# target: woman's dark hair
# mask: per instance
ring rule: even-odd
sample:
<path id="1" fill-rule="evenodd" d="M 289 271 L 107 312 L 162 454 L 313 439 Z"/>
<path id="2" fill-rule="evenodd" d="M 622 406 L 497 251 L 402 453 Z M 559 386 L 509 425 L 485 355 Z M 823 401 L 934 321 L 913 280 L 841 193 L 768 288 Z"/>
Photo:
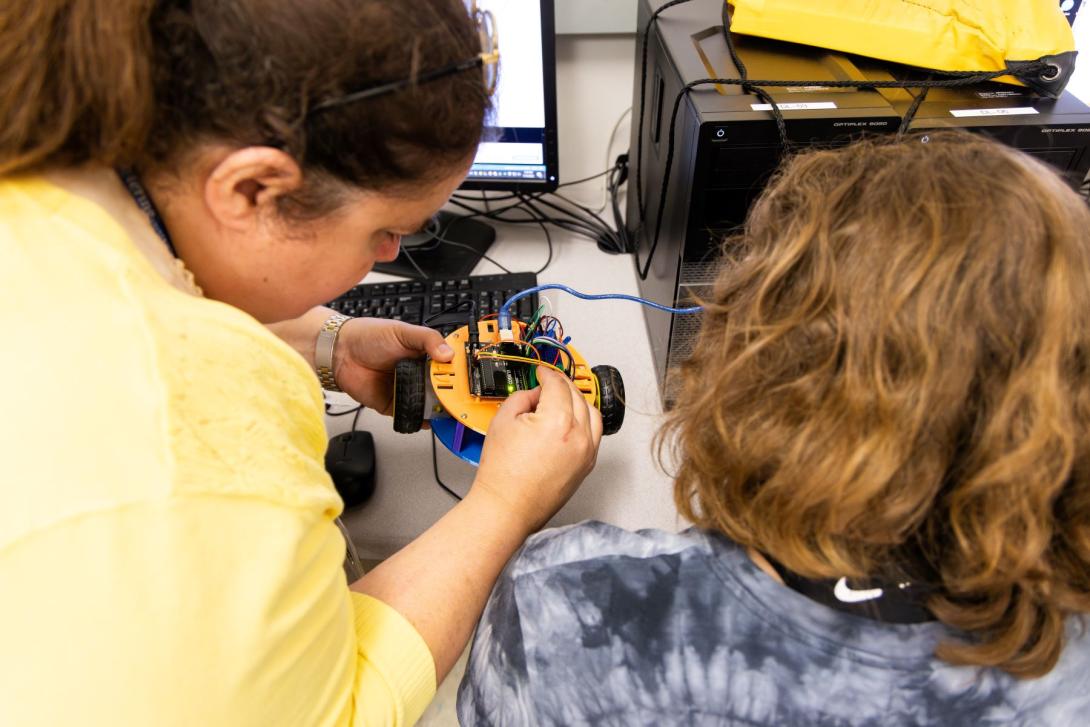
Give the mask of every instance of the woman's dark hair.
<path id="1" fill-rule="evenodd" d="M 32 3 L 8 3 L 0 12 L 0 176 L 91 162 L 142 167 L 166 166 L 202 142 L 278 146 L 296 157 L 311 183 L 334 182 L 371 189 L 410 185 L 447 175 L 476 149 L 489 103 L 479 70 L 471 70 L 386 95 L 311 113 L 313 106 L 364 87 L 405 78 L 471 58 L 480 51 L 479 38 L 462 0 L 190 0 L 42 0 Z M 322 195 L 311 194 L 307 206 L 321 204 Z"/>
<path id="2" fill-rule="evenodd" d="M 891 578 L 930 572 L 932 613 L 968 637 L 939 645 L 938 656 L 957 664 L 997 667 L 1019 677 L 1041 676 L 1056 664 L 1064 645 L 1067 617 L 1090 610 L 1090 210 L 1050 168 L 1024 154 L 975 135 L 933 133 L 928 137 L 858 143 L 842 150 L 803 153 L 786 164 L 752 209 L 743 233 L 729 241 L 727 262 L 708 301 L 694 354 L 681 370 L 682 390 L 664 435 L 674 435 L 679 472 L 674 496 L 688 518 L 769 555 L 796 573 L 812 578 L 867 577 Z"/>

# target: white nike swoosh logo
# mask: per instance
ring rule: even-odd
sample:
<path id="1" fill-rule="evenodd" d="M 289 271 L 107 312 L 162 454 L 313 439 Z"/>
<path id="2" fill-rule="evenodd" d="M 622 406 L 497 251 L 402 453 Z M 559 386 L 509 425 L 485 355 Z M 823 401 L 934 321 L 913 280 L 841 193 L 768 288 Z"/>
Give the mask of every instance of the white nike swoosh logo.
<path id="1" fill-rule="evenodd" d="M 842 577 L 836 583 L 834 589 L 834 594 L 839 601 L 846 603 L 857 603 L 864 602 L 880 598 L 883 594 L 883 589 L 879 588 L 874 589 L 858 590 L 853 589 L 848 586 L 846 577 Z"/>

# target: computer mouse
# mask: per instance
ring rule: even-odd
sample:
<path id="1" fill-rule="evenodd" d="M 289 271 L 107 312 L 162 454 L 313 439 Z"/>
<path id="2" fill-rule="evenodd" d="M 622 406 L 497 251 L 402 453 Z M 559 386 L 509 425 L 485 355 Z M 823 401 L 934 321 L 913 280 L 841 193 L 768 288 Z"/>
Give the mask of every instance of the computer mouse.
<path id="1" fill-rule="evenodd" d="M 373 436 L 367 431 L 351 431 L 336 436 L 330 439 L 325 458 L 325 466 L 345 504 L 345 508 L 349 509 L 364 504 L 373 494 L 375 487 L 376 457 Z"/>

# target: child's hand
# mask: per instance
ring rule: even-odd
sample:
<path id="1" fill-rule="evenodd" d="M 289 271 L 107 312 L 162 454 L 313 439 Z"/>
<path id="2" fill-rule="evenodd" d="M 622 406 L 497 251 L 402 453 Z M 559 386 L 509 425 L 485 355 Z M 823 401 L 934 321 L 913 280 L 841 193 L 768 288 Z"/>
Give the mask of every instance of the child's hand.
<path id="1" fill-rule="evenodd" d="M 602 434 L 602 422 L 600 414 L 564 375 L 542 366 L 537 369 L 540 388 L 515 393 L 500 407 L 488 430 L 478 472 L 470 496 L 489 496 L 499 501 L 532 532 L 540 528 L 567 501 L 594 466 Z"/>

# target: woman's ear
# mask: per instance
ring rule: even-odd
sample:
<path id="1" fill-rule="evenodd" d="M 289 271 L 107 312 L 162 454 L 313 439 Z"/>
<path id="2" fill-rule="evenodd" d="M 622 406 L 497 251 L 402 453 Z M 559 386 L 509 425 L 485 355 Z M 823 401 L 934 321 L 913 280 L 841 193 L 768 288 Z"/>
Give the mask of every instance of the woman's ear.
<path id="1" fill-rule="evenodd" d="M 228 153 L 212 170 L 206 179 L 204 187 L 204 199 L 209 211 L 218 224 L 237 232 L 247 232 L 256 229 L 262 217 L 275 212 L 278 199 L 299 189 L 303 180 L 302 169 L 292 156 L 278 149 L 270 147 L 247 147 Z"/>

